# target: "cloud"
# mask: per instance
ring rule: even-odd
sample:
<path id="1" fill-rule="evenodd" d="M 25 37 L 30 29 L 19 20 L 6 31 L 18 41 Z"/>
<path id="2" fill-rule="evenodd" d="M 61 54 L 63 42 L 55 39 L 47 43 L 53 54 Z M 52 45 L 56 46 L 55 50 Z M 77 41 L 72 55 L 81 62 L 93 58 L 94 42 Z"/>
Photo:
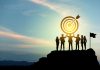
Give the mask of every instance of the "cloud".
<path id="1" fill-rule="evenodd" d="M 22 44 L 19 44 L 19 47 L 21 45 L 21 46 L 25 46 L 26 45 L 28 46 L 29 45 L 29 46 L 34 46 L 34 45 L 41 45 L 41 46 L 43 45 L 46 46 L 46 45 L 50 45 L 50 41 L 49 40 L 41 39 L 39 38 L 28 37 L 28 36 L 22 35 L 14 32 L 12 30 L 10 30 L 8 28 L 2 27 L 3 29 L 0 28 L 1 30 L 0 30 L 0 38 L 13 39 L 13 40 L 22 41 L 23 43 Z M 13 45 L 13 44 L 8 44 L 8 45 Z M 3 29 L 5 29 L 3 30 Z M 6 31 L 5 30 L 6 30 Z M 7 43 L 6 43 L 7 44 Z M 0 45 L 1 45 L 1 44 Z M 3 44 L 2 44 L 3 45 Z M 5 45 L 5 44 L 4 44 Z M 15 44 L 16 45 L 16 44 Z M 18 44 L 17 45 L 18 45 Z"/>
<path id="2" fill-rule="evenodd" d="M 65 10 L 63 8 L 56 4 L 49 2 L 46 0 L 29 0 L 32 1 L 34 3 L 47 7 L 52 10 L 58 13 L 62 16 L 65 16 L 67 14 Z"/>

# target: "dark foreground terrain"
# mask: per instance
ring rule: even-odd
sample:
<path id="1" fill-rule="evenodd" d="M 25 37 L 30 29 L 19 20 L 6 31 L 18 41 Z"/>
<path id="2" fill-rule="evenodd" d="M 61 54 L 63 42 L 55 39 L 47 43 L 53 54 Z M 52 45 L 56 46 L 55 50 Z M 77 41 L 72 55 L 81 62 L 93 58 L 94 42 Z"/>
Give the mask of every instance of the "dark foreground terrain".
<path id="1" fill-rule="evenodd" d="M 55 69 L 53 68 L 60 69 L 68 70 L 75 69 L 79 69 L 77 70 L 85 69 L 85 70 L 89 69 L 96 70 L 100 70 L 100 67 L 98 62 L 97 57 L 95 54 L 95 51 L 93 49 L 90 49 L 86 50 L 80 50 L 66 51 L 53 51 L 46 56 L 48 57 L 43 57 L 39 59 L 39 61 L 32 64 L 33 65 L 23 66 L 12 66 L 14 67 L 10 66 L 6 67 L 7 68 L 11 68 L 15 69 L 13 68 L 19 69 L 20 69 L 20 68 L 29 70 L 32 69 L 32 70 L 37 69 L 47 69 L 45 70 L 51 69 Z M 0 68 L 5 68 L 5 66 L 4 66 Z"/>

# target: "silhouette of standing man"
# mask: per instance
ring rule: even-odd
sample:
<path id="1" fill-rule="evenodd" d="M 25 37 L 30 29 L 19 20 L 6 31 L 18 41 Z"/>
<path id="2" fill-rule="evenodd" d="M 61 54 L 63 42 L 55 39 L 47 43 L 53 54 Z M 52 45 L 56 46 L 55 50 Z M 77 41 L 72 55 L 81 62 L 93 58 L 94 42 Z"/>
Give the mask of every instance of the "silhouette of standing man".
<path id="1" fill-rule="evenodd" d="M 85 35 L 84 38 L 84 45 L 86 51 L 86 46 L 87 40 Z"/>
<path id="2" fill-rule="evenodd" d="M 57 35 L 56 40 L 56 49 L 58 52 L 59 43 L 59 39 Z"/>
<path id="3" fill-rule="evenodd" d="M 83 51 L 83 45 L 84 41 L 83 43 L 84 39 L 82 34 L 81 37 L 81 46 Z"/>
<path id="4" fill-rule="evenodd" d="M 71 36 L 71 33 L 68 37 L 67 35 L 68 39 L 69 47 L 69 51 L 71 46 L 71 50 L 73 50 L 73 39 L 72 41 L 73 36 Z"/>
<path id="5" fill-rule="evenodd" d="M 63 46 L 63 50 L 65 50 L 65 40 L 66 36 L 65 38 L 63 34 L 62 35 L 60 38 L 61 43 L 61 47 L 60 50 L 62 50 L 62 46 Z"/>
<path id="6" fill-rule="evenodd" d="M 80 38 L 78 33 L 76 38 L 75 36 L 76 40 L 76 50 L 79 50 L 79 44 Z"/>

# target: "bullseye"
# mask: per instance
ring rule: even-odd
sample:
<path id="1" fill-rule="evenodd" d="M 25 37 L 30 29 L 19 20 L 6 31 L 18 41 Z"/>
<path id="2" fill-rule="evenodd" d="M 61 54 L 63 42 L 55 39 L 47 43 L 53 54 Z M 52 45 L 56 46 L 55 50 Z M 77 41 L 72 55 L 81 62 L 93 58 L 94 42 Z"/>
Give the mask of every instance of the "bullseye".
<path id="1" fill-rule="evenodd" d="M 69 34 L 74 34 L 77 30 L 79 26 L 77 19 L 73 18 L 75 17 L 69 16 L 67 17 L 65 17 L 61 22 L 61 28 L 64 33 Z"/>

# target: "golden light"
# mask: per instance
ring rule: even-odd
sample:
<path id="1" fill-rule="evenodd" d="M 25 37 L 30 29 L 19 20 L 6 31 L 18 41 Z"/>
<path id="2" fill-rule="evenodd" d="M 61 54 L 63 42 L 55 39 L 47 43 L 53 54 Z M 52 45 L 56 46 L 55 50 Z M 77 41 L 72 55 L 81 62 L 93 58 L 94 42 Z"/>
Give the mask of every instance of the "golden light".
<path id="1" fill-rule="evenodd" d="M 61 28 L 64 33 L 69 34 L 74 34 L 77 30 L 79 25 L 77 19 L 71 16 L 67 16 L 69 17 L 65 17 L 61 22 Z"/>

